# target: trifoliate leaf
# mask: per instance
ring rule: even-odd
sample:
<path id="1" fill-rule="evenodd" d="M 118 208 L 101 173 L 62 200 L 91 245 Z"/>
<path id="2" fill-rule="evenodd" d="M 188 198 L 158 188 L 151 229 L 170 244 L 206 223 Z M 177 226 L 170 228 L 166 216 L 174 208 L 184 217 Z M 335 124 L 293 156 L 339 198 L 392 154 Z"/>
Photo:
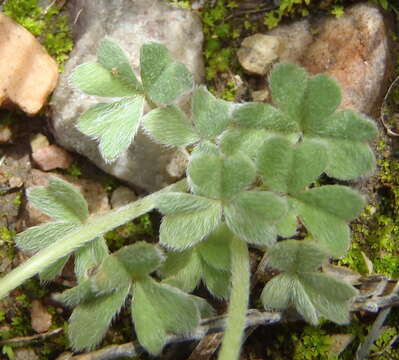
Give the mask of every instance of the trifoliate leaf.
<path id="1" fill-rule="evenodd" d="M 201 317 L 202 319 L 211 317 L 216 315 L 216 312 L 214 308 L 204 299 L 200 297 L 194 295 L 190 295 L 191 298 L 195 303 L 200 312 Z"/>
<path id="2" fill-rule="evenodd" d="M 99 140 L 99 147 L 102 157 L 109 162 L 114 161 L 122 152 L 126 150 L 132 141 L 138 129 L 144 106 L 144 99 L 141 95 L 128 98 L 125 98 L 119 101 L 112 103 L 101 103 L 92 107 L 81 116 L 77 124 L 77 128 L 86 135 L 95 139 Z"/>
<path id="3" fill-rule="evenodd" d="M 198 196 L 180 193 L 166 193 L 159 196 L 156 201 L 158 209 L 165 214 L 160 227 L 160 243 L 172 249 L 183 250 L 193 246 L 202 240 L 216 228 L 221 221 L 222 213 L 222 207 L 220 202 Z"/>
<path id="4" fill-rule="evenodd" d="M 83 246 L 76 250 L 75 255 L 75 273 L 79 283 L 87 279 L 88 279 L 88 271 L 95 266 L 100 264 L 104 260 L 108 254 L 108 248 L 104 239 L 102 236 L 100 236 L 87 243 Z"/>
<path id="5" fill-rule="evenodd" d="M 121 263 L 130 275 L 134 278 L 140 278 L 149 274 L 156 270 L 160 266 L 164 259 L 162 251 L 157 247 L 153 245 L 143 241 L 131 245 L 123 247 L 114 254 L 114 255 Z"/>
<path id="6" fill-rule="evenodd" d="M 225 131 L 222 135 L 220 141 L 220 146 L 223 152 L 227 155 L 234 155 L 239 152 L 244 153 L 252 159 L 257 155 L 259 149 L 264 142 L 267 138 L 267 132 L 263 129 L 241 128 L 233 128 Z"/>
<path id="7" fill-rule="evenodd" d="M 91 288 L 91 284 L 89 280 L 84 280 L 76 286 L 61 293 L 53 295 L 53 298 L 58 301 L 69 307 L 75 307 L 81 303 L 86 302 L 90 300 L 94 300 L 95 296 Z"/>
<path id="8" fill-rule="evenodd" d="M 277 243 L 267 251 L 268 265 L 279 270 L 294 273 L 313 272 L 320 268 L 323 262 L 327 260 L 328 256 L 323 250 L 322 248 L 315 243 L 308 241 L 286 240 Z"/>
<path id="9" fill-rule="evenodd" d="M 196 249 L 202 260 L 212 267 L 218 270 L 230 271 L 230 245 L 231 239 L 233 235 L 226 225 L 225 223 L 221 223 L 216 230 L 211 233 L 204 241 L 197 245 Z"/>
<path id="10" fill-rule="evenodd" d="M 55 262 L 47 266 L 43 271 L 39 273 L 40 281 L 45 282 L 53 280 L 54 278 L 60 274 L 67 262 L 70 256 L 69 255 L 59 259 Z"/>
<path id="11" fill-rule="evenodd" d="M 158 43 L 150 42 L 142 46 L 140 52 L 141 77 L 146 94 L 155 104 L 160 105 L 162 104 L 167 105 L 172 103 L 181 95 L 192 88 L 193 84 L 193 78 L 183 63 L 173 62 L 166 47 Z"/>
<path id="12" fill-rule="evenodd" d="M 269 85 L 271 90 L 273 102 L 294 122 L 300 123 L 302 111 L 302 105 L 306 89 L 307 89 L 308 77 L 305 69 L 293 64 L 278 64 L 274 66 L 269 79 Z"/>
<path id="13" fill-rule="evenodd" d="M 253 102 L 242 105 L 233 112 L 233 120 L 239 127 L 248 128 L 262 128 L 272 132 L 285 133 L 289 133 L 298 131 L 298 125 L 289 118 L 287 117 L 281 112 L 270 104 Z"/>
<path id="14" fill-rule="evenodd" d="M 59 240 L 64 236 L 74 231 L 79 231 L 79 224 L 74 223 L 56 222 L 52 222 L 36 226 L 31 227 L 24 231 L 18 234 L 15 241 L 18 248 L 22 250 L 32 252 L 36 252 L 43 249 Z"/>
<path id="15" fill-rule="evenodd" d="M 130 287 L 126 287 L 114 293 L 95 298 L 96 299 L 81 304 L 74 309 L 69 320 L 68 335 L 72 348 L 76 351 L 90 350 L 100 343 L 107 331 L 113 318 L 116 316 L 124 304 L 129 291 Z"/>
<path id="16" fill-rule="evenodd" d="M 257 162 L 257 166 L 263 178 L 264 182 L 270 189 L 284 193 L 296 193 L 315 181 L 327 167 L 328 156 L 324 144 L 317 141 L 306 140 L 298 145 L 292 145 L 288 139 L 276 136 L 265 141 L 258 154 Z"/>
<path id="17" fill-rule="evenodd" d="M 212 154 L 199 153 L 191 156 L 190 162 L 187 171 L 189 182 L 195 194 L 217 199 L 228 199 L 247 187 L 254 181 L 256 174 L 256 169 L 252 161 L 246 155 L 239 154 L 223 158 Z"/>
<path id="18" fill-rule="evenodd" d="M 179 146 L 186 146 L 200 140 L 200 139 L 194 128 L 184 113 L 176 106 L 171 105 L 169 106 L 155 109 L 146 114 L 143 121 L 146 132 L 156 141 L 166 145 Z"/>
<path id="19" fill-rule="evenodd" d="M 100 43 L 99 47 L 97 51 L 97 56 L 99 64 L 108 70 L 115 78 L 119 80 L 128 87 L 137 90 L 138 93 L 143 91 L 142 87 L 131 68 L 129 60 L 127 56 L 124 52 L 119 46 L 116 42 L 108 38 L 104 38 Z"/>
<path id="20" fill-rule="evenodd" d="M 154 355 L 159 354 L 164 346 L 167 332 L 180 335 L 187 335 L 198 325 L 200 318 L 200 314 L 195 302 L 189 296 L 177 289 L 165 284 L 155 282 L 152 278 L 147 279 L 136 283 L 134 291 L 134 297 L 132 303 L 132 316 L 138 340 L 147 351 Z"/>
<path id="21" fill-rule="evenodd" d="M 241 239 L 249 243 L 270 246 L 275 242 L 277 235 L 275 225 L 287 212 L 287 205 L 284 199 L 270 192 L 254 191 L 246 191 L 240 193 L 229 202 L 224 208 L 226 223 L 230 230 L 234 233 Z"/>
<path id="22" fill-rule="evenodd" d="M 28 199 L 35 207 L 45 214 L 55 219 L 75 223 L 81 223 L 85 221 L 89 215 L 87 202 L 77 188 L 69 183 L 57 177 L 50 177 L 48 186 L 44 187 L 33 187 L 28 190 Z"/>
<path id="23" fill-rule="evenodd" d="M 129 286 L 132 282 L 132 278 L 117 256 L 114 254 L 106 257 L 98 268 L 95 274 L 91 278 L 92 289 L 95 293 L 100 295 L 107 294 L 120 290 Z"/>
<path id="24" fill-rule="evenodd" d="M 202 141 L 196 145 L 193 150 L 191 154 L 192 156 L 197 155 L 201 153 L 212 154 L 217 156 L 220 155 L 219 150 L 217 145 L 210 141 Z"/>
<path id="25" fill-rule="evenodd" d="M 337 82 L 331 78 L 324 74 L 318 74 L 309 79 L 303 104 L 302 113 L 302 121 L 301 125 L 304 132 L 307 133 L 314 133 L 328 116 L 332 115 L 341 102 L 341 91 Z"/>
<path id="26" fill-rule="evenodd" d="M 206 139 L 212 139 L 221 134 L 227 127 L 230 121 L 230 104 L 226 101 L 217 99 L 204 87 L 200 87 L 195 89 L 192 96 L 192 118 L 196 129 L 201 136 Z"/>
<path id="27" fill-rule="evenodd" d="M 104 97 L 120 97 L 133 96 L 138 93 L 135 88 L 130 86 L 115 75 L 110 71 L 100 64 L 96 62 L 88 62 L 76 67 L 73 71 L 71 77 L 71 81 L 72 85 L 88 95 L 94 95 Z"/>

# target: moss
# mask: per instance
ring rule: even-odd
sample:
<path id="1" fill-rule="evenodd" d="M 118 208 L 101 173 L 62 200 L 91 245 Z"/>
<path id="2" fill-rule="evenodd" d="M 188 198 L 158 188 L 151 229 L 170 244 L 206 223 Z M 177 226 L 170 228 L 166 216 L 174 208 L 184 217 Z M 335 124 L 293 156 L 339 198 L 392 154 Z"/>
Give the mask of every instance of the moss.
<path id="1" fill-rule="evenodd" d="M 53 56 L 62 70 L 64 62 L 68 59 L 68 53 L 72 50 L 73 44 L 71 37 L 71 32 L 66 15 L 60 15 L 60 9 L 55 5 L 45 9 L 39 6 L 39 0 L 8 0 L 3 7 L 3 12 L 24 27 L 40 40 L 51 56 Z"/>

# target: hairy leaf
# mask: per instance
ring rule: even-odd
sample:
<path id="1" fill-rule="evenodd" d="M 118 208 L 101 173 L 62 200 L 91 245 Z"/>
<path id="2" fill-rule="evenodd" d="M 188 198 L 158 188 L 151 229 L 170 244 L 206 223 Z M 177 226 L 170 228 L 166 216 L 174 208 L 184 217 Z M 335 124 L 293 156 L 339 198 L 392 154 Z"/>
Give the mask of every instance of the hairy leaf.
<path id="1" fill-rule="evenodd" d="M 53 263 L 47 266 L 43 271 L 39 273 L 40 281 L 45 282 L 51 281 L 52 280 L 61 273 L 61 272 L 69 259 L 70 256 L 66 256 L 59 259 Z"/>
<path id="2" fill-rule="evenodd" d="M 141 96 L 133 96 L 135 97 L 125 98 L 113 103 L 101 103 L 92 107 L 81 116 L 77 124 L 77 128 L 86 135 L 95 139 L 99 140 L 99 147 L 102 157 L 109 162 L 113 161 L 124 151 L 128 148 L 136 133 L 142 116 L 144 105 L 144 98 Z"/>
<path id="3" fill-rule="evenodd" d="M 308 78 L 306 70 L 293 64 L 286 64 L 282 63 L 274 66 L 269 79 L 269 85 L 271 90 L 273 102 L 291 119 L 296 122 L 299 123 L 301 119 L 303 101 L 308 83 Z"/>
<path id="4" fill-rule="evenodd" d="M 156 141 L 166 145 L 177 146 L 186 146 L 195 142 L 199 141 L 199 137 L 186 115 L 177 107 L 173 105 L 155 109 L 146 114 L 143 121 L 146 132 Z"/>
<path id="5" fill-rule="evenodd" d="M 119 97 L 134 96 L 137 92 L 137 90 L 116 76 L 110 71 L 100 64 L 96 62 L 88 62 L 76 67 L 73 71 L 71 77 L 71 81 L 72 85 L 89 95 L 94 95 L 104 97 Z"/>
<path id="6" fill-rule="evenodd" d="M 272 132 L 285 133 L 290 133 L 298 130 L 298 125 L 273 106 L 265 103 L 249 103 L 239 106 L 233 113 L 233 120 L 239 127 L 248 128 L 262 128 Z"/>
<path id="7" fill-rule="evenodd" d="M 191 156 L 190 162 L 187 171 L 189 182 L 195 194 L 217 199 L 228 199 L 247 187 L 254 181 L 256 174 L 256 170 L 252 161 L 246 155 L 239 154 L 223 158 L 212 154 L 200 153 Z"/>
<path id="8" fill-rule="evenodd" d="M 108 254 L 108 248 L 104 239 L 102 236 L 101 236 L 94 239 L 78 249 L 75 253 L 75 273 L 79 283 L 87 279 L 88 279 L 88 271 L 95 266 L 100 264 L 104 260 Z"/>
<path id="9" fill-rule="evenodd" d="M 288 274 L 283 273 L 279 275 L 275 276 L 267 282 L 261 294 L 261 300 L 263 305 L 266 310 L 283 310 L 287 308 L 291 305 L 291 290 L 293 286 L 294 279 Z"/>
<path id="10" fill-rule="evenodd" d="M 15 241 L 18 248 L 25 251 L 36 252 L 43 249 L 59 240 L 64 236 L 74 231 L 78 231 L 80 227 L 75 223 L 55 222 L 51 222 L 36 226 L 31 227 L 22 232 L 17 235 Z"/>
<path id="11" fill-rule="evenodd" d="M 132 304 L 132 316 L 138 338 L 140 342 L 151 354 L 155 355 L 160 353 L 165 342 L 166 334 L 170 332 L 176 334 L 188 335 L 198 324 L 200 319 L 200 314 L 195 302 L 189 296 L 177 289 L 165 284 L 155 282 L 152 278 L 148 278 L 135 284 L 134 297 Z"/>
<path id="12" fill-rule="evenodd" d="M 230 121 L 230 104 L 226 101 L 217 99 L 204 87 L 200 87 L 195 89 L 192 96 L 192 110 L 193 122 L 199 134 L 206 139 L 212 139 L 222 133 L 227 127 Z"/>
<path id="13" fill-rule="evenodd" d="M 160 243 L 170 248 L 182 250 L 191 247 L 202 240 L 217 227 L 221 220 L 222 212 L 222 208 L 220 202 L 193 195 L 178 193 L 167 193 L 159 196 L 156 202 L 159 210 L 167 215 L 163 218 L 160 230 Z"/>
<path id="14" fill-rule="evenodd" d="M 270 189 L 284 193 L 296 193 L 317 179 L 326 168 L 328 160 L 326 149 L 324 145 L 318 141 L 306 140 L 298 145 L 292 145 L 288 139 L 276 136 L 269 139 L 265 142 L 259 151 L 257 161 L 257 166 L 263 178 L 264 183 L 270 187 Z"/>
<path id="15" fill-rule="evenodd" d="M 246 191 L 239 194 L 227 204 L 224 208 L 226 223 L 230 230 L 243 240 L 250 243 L 269 246 L 273 244 L 276 239 L 276 229 L 274 225 L 286 214 L 287 209 L 286 200 L 270 192 L 254 191 Z"/>
<path id="16" fill-rule="evenodd" d="M 143 90 L 141 85 L 137 79 L 130 65 L 128 57 L 115 41 L 108 38 L 104 38 L 100 43 L 97 52 L 98 63 L 108 70 L 115 78 L 119 80 L 128 87 L 137 91 L 138 92 L 142 92 Z"/>
<path id="17" fill-rule="evenodd" d="M 28 199 L 35 207 L 45 214 L 55 219 L 75 223 L 80 223 L 85 221 L 89 215 L 87 202 L 77 188 L 69 183 L 57 177 L 50 177 L 48 186 L 44 187 L 33 187 L 28 190 Z"/>
<path id="18" fill-rule="evenodd" d="M 229 295 L 230 285 L 230 271 L 219 270 L 212 267 L 203 262 L 203 281 L 205 285 L 211 294 L 218 298 L 227 299 Z"/>
<path id="19" fill-rule="evenodd" d="M 121 263 L 130 275 L 134 278 L 140 278 L 149 274 L 156 270 L 160 266 L 164 259 L 162 251 L 157 247 L 144 241 L 140 241 L 132 245 L 126 246 L 117 251 L 114 255 Z"/>
<path id="20" fill-rule="evenodd" d="M 227 155 L 234 155 L 240 152 L 245 154 L 252 159 L 257 155 L 259 149 L 264 142 L 267 137 L 267 133 L 264 129 L 240 128 L 233 128 L 225 131 L 222 135 L 220 141 L 220 147 L 223 152 Z"/>
<path id="21" fill-rule="evenodd" d="M 91 288 L 91 284 L 89 280 L 84 280 L 78 284 L 78 285 L 59 294 L 54 294 L 53 297 L 55 300 L 60 302 L 69 307 L 75 307 L 80 304 L 87 301 L 94 300 L 95 296 Z"/>
<path id="22" fill-rule="evenodd" d="M 107 331 L 113 318 L 116 316 L 124 304 L 130 288 L 126 287 L 114 293 L 99 297 L 81 304 L 74 309 L 69 320 L 68 335 L 72 347 L 75 351 L 90 350 L 100 343 Z"/>
<path id="23" fill-rule="evenodd" d="M 192 88 L 193 84 L 193 78 L 183 63 L 173 62 L 165 46 L 154 42 L 150 42 L 142 46 L 140 52 L 141 77 L 145 91 L 149 98 L 158 105 L 165 104 L 170 104 L 176 100 L 181 95 Z"/>

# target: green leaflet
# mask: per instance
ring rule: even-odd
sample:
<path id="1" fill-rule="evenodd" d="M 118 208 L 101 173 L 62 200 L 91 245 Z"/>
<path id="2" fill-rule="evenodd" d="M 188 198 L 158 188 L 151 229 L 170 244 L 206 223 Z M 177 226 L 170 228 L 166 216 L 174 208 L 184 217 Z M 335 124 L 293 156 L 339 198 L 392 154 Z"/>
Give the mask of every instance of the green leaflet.
<path id="1" fill-rule="evenodd" d="M 94 300 L 95 296 L 92 290 L 90 280 L 82 281 L 76 286 L 61 293 L 53 295 L 53 298 L 57 301 L 61 302 L 69 307 L 75 307 L 80 304 L 86 301 Z"/>
<path id="2" fill-rule="evenodd" d="M 179 146 L 186 146 L 200 140 L 200 139 L 194 128 L 184 113 L 177 107 L 173 105 L 170 105 L 165 107 L 155 109 L 146 114 L 143 121 L 146 132 L 156 141 L 166 145 Z"/>
<path id="3" fill-rule="evenodd" d="M 76 187 L 65 181 L 57 177 L 50 177 L 48 187 L 33 187 L 28 190 L 28 199 L 35 207 L 45 214 L 55 219 L 67 222 L 76 223 L 81 223 L 85 221 L 89 215 L 87 203 L 86 201 Z"/>
<path id="4" fill-rule="evenodd" d="M 160 243 L 171 249 L 183 250 L 192 246 L 201 241 L 217 227 L 221 220 L 222 214 L 222 207 L 219 201 L 209 199 L 193 195 L 176 193 L 162 194 L 157 200 L 157 206 L 165 215 L 160 226 Z"/>
<path id="5" fill-rule="evenodd" d="M 100 43 L 97 51 L 97 55 L 98 63 L 108 70 L 114 77 L 131 89 L 135 89 L 138 93 L 142 93 L 143 89 L 131 68 L 129 60 L 127 56 L 117 43 L 112 40 L 108 38 L 104 38 Z"/>
<path id="6" fill-rule="evenodd" d="M 221 134 L 227 127 L 230 121 L 230 104 L 223 100 L 217 99 L 204 87 L 200 87 L 195 89 L 192 96 L 192 112 L 193 122 L 200 136 L 206 139 L 212 139 Z"/>
<path id="7" fill-rule="evenodd" d="M 126 246 L 117 251 L 114 255 L 118 260 L 124 267 L 129 274 L 135 279 L 139 279 L 149 274 L 158 269 L 161 264 L 164 260 L 164 256 L 161 250 L 157 247 L 144 241 L 140 241 L 132 245 Z"/>
<path id="8" fill-rule="evenodd" d="M 191 156 L 187 172 L 189 182 L 193 191 L 196 195 L 200 195 L 216 199 L 228 199 L 247 187 L 254 181 L 256 174 L 256 169 L 252 161 L 246 155 L 239 154 L 222 158 L 216 155 L 204 153 L 197 153 Z"/>
<path id="9" fill-rule="evenodd" d="M 88 95 L 94 95 L 104 97 L 118 97 L 133 96 L 137 94 L 137 90 L 134 88 L 128 85 L 99 63 L 95 62 L 89 62 L 78 66 L 73 71 L 71 78 L 72 85 Z"/>
<path id="10" fill-rule="evenodd" d="M 178 97 L 192 88 L 194 80 L 184 64 L 172 61 L 169 53 L 165 46 L 154 42 L 150 42 L 142 46 L 140 50 L 140 57 L 141 77 L 146 94 L 155 104 L 160 105 L 162 104 L 167 105 L 175 101 Z"/>
<path id="11" fill-rule="evenodd" d="M 111 294 L 105 295 L 83 303 L 77 306 L 73 311 L 69 320 L 68 337 L 72 347 L 75 351 L 90 350 L 100 343 L 109 327 L 112 320 L 118 313 L 124 304 L 129 293 L 130 287 L 128 286 Z"/>
<path id="12" fill-rule="evenodd" d="M 36 252 L 45 248 L 55 242 L 59 240 L 64 236 L 74 231 L 79 231 L 79 225 L 75 223 L 55 222 L 51 222 L 29 228 L 21 233 L 17 234 L 16 239 L 16 246 L 22 250 L 32 252 Z"/>
<path id="13" fill-rule="evenodd" d="M 293 64 L 286 64 L 282 63 L 274 66 L 269 78 L 269 85 L 271 90 L 273 102 L 294 122 L 300 123 L 302 112 L 302 105 L 308 81 L 308 76 L 306 70 Z"/>
<path id="14" fill-rule="evenodd" d="M 292 145 L 288 139 L 276 136 L 265 141 L 258 154 L 257 162 L 257 166 L 265 184 L 273 190 L 285 193 L 290 193 L 295 194 L 316 180 L 326 168 L 328 160 L 326 149 L 324 145 L 317 141 L 307 140 L 297 145 Z"/>
<path id="15" fill-rule="evenodd" d="M 353 287 L 343 281 L 328 276 L 316 271 L 327 258 L 327 254 L 314 243 L 303 241 L 288 240 L 277 244 L 269 250 L 268 255 L 269 265 L 285 272 L 275 277 L 267 283 L 261 294 L 261 299 L 265 308 L 284 309 L 292 304 L 305 320 L 314 325 L 318 324 L 320 315 L 330 320 L 339 324 L 346 324 L 349 320 L 349 306 L 348 301 L 358 293 Z"/>
<path id="16" fill-rule="evenodd" d="M 113 103 L 101 103 L 94 106 L 87 110 L 80 118 L 77 124 L 77 128 L 83 133 L 88 136 L 99 140 L 99 148 L 102 156 L 106 161 L 111 162 L 115 160 L 121 153 L 127 149 L 137 132 L 142 115 L 144 106 L 144 98 L 141 96 L 135 96 L 122 99 Z"/>
<path id="17" fill-rule="evenodd" d="M 231 278 L 230 272 L 216 269 L 203 263 L 203 279 L 204 283 L 211 294 L 218 298 L 227 299 L 229 295 L 230 289 L 230 276 Z"/>
<path id="18" fill-rule="evenodd" d="M 225 221 L 230 230 L 234 233 L 241 239 L 249 243 L 266 246 L 271 246 L 275 241 L 277 236 L 275 224 L 287 213 L 286 200 L 270 192 L 256 191 L 244 191 L 235 196 L 224 208 Z"/>
<path id="19" fill-rule="evenodd" d="M 242 128 L 230 128 L 224 132 L 221 136 L 220 143 L 220 147 L 223 152 L 227 155 L 234 155 L 240 152 L 245 154 L 253 160 L 256 156 L 259 149 L 264 142 L 267 137 L 267 133 L 264 129 Z"/>
<path id="20" fill-rule="evenodd" d="M 195 302 L 189 296 L 177 289 L 165 284 L 160 284 L 149 278 L 148 279 L 137 282 L 134 291 L 134 298 L 132 302 L 132 317 L 137 335 L 138 339 L 147 351 L 153 355 L 159 354 L 165 344 L 166 336 L 169 333 L 182 334 L 188 334 L 199 324 L 200 314 Z"/>
<path id="21" fill-rule="evenodd" d="M 47 266 L 43 271 L 39 273 L 40 281 L 45 282 L 53 280 L 55 277 L 59 275 L 67 262 L 70 256 L 66 256 L 59 259 L 55 262 L 54 263 Z"/>
<path id="22" fill-rule="evenodd" d="M 245 128 L 262 128 L 271 132 L 284 133 L 290 133 L 298 131 L 298 125 L 293 121 L 287 117 L 280 111 L 271 105 L 264 103 L 248 103 L 238 107 L 233 113 L 233 122 L 240 127 Z"/>
<path id="23" fill-rule="evenodd" d="M 82 247 L 76 250 L 75 255 L 75 274 L 79 283 L 89 278 L 88 271 L 95 266 L 100 264 L 105 259 L 108 254 L 108 248 L 104 239 L 101 235 L 100 237 L 92 240 Z"/>

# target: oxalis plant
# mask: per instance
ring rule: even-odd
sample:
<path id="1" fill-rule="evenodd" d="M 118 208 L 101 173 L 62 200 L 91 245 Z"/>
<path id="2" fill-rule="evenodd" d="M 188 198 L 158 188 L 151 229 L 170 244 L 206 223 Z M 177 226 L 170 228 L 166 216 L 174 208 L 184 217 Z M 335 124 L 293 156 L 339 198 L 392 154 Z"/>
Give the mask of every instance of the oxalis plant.
<path id="1" fill-rule="evenodd" d="M 160 354 L 170 335 L 186 336 L 193 332 L 202 317 L 212 316 L 213 310 L 206 300 L 191 294 L 202 282 L 214 297 L 229 300 L 224 339 L 219 355 L 220 360 L 238 360 L 250 294 L 250 272 L 248 246 L 266 252 L 268 265 L 278 273 L 264 287 L 260 298 L 266 310 L 294 308 L 303 319 L 316 326 L 321 316 L 341 325 L 349 322 L 349 302 L 357 293 L 351 285 L 321 272 L 321 266 L 331 258 L 344 257 L 350 244 L 350 229 L 348 223 L 359 215 L 364 205 L 364 199 L 358 192 L 345 185 L 322 185 L 317 181 L 322 174 L 345 182 L 372 173 L 376 162 L 368 143 L 378 132 L 374 123 L 354 110 L 336 110 L 341 101 L 340 88 L 334 80 L 323 74 L 309 76 L 303 68 L 292 64 L 277 64 L 268 78 L 274 104 L 258 103 L 238 104 L 217 99 L 204 87 L 194 87 L 192 77 L 184 65 L 172 60 L 165 46 L 154 42 L 143 45 L 140 52 L 140 81 L 130 67 L 128 58 L 115 42 L 106 38 L 99 45 L 97 61 L 78 66 L 72 74 L 71 84 L 88 94 L 112 99 L 88 109 L 77 122 L 78 130 L 97 140 L 104 160 L 111 162 L 128 148 L 140 126 L 154 140 L 167 146 L 185 146 L 190 153 L 186 179 L 123 207 L 100 215 L 89 216 L 87 202 L 75 187 L 56 177 L 50 179 L 49 186 L 31 188 L 28 192 L 29 202 L 55 221 L 27 229 L 17 236 L 16 243 L 19 249 L 37 253 L 0 280 L 0 297 L 36 274 L 45 282 L 59 274 L 69 257 L 74 254 L 77 285 L 55 296 L 58 300 L 73 309 L 68 329 L 71 346 L 78 351 L 91 349 L 100 343 L 113 319 L 128 303 L 138 341 L 152 355 Z M 110 253 L 102 234 L 156 208 L 163 214 L 158 244 L 139 242 Z M 187 92 L 191 94 L 191 110 L 188 114 L 177 105 L 180 97 Z M 152 109 L 144 114 L 145 103 Z"/>

